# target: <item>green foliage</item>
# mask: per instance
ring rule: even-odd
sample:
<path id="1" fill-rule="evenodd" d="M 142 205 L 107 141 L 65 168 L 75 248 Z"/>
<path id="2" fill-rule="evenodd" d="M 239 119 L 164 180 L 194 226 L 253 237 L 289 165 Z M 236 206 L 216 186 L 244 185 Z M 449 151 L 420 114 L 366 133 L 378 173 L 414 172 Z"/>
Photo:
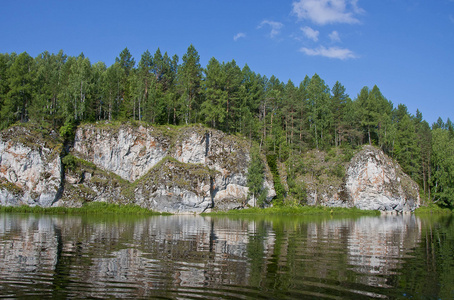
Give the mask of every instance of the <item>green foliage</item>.
<path id="1" fill-rule="evenodd" d="M 65 167 L 66 168 L 70 170 L 75 170 L 77 161 L 77 158 L 70 154 L 69 154 L 64 157 L 63 156 L 62 162 Z"/>
<path id="2" fill-rule="evenodd" d="M 105 120 L 112 122 L 144 121 L 156 125 L 203 124 L 234 134 L 238 133 L 260 144 L 261 149 L 275 156 L 270 162 L 283 163 L 314 149 L 328 151 L 327 159 L 331 164 L 325 173 L 322 169 L 328 165 L 322 160 L 309 159 L 304 165 L 303 171 L 295 170 L 297 176 L 288 180 L 290 197 L 304 197 L 304 181 L 308 189 L 314 188 L 301 177 L 310 173 L 318 178 L 320 182 L 342 177 L 345 171 L 340 165 L 352 157 L 353 150 L 365 143 L 374 144 L 398 161 L 404 171 L 420 184 L 425 194 L 430 200 L 448 206 L 453 205 L 454 176 L 449 150 L 445 156 L 442 149 L 450 149 L 454 135 L 454 127 L 450 119 L 444 120 L 440 119 L 430 127 L 418 110 L 415 117 L 409 113 L 405 105 L 399 104 L 396 109 L 385 97 L 377 86 L 363 88 L 353 100 L 346 94 L 346 88 L 337 80 L 331 90 L 319 75 L 307 76 L 298 84 L 288 80 L 286 84 L 273 75 L 269 78 L 255 73 L 246 65 L 241 69 L 234 60 L 227 62 L 220 62 L 213 57 L 204 69 L 200 64 L 200 57 L 194 46 L 190 44 L 180 63 L 177 55 L 169 56 L 158 48 L 153 55 L 146 49 L 137 65 L 127 47 L 120 53 L 114 64 L 107 66 L 102 62 L 91 64 L 90 60 L 82 54 L 76 57 L 65 55 L 62 50 L 56 54 L 45 51 L 34 58 L 26 53 L 0 54 L 0 129 L 6 128 L 17 122 L 25 123 L 30 122 L 46 128 L 54 128 L 68 142 L 72 141 L 77 124 Z M 283 203 L 285 193 L 276 168 L 272 175 L 277 195 L 275 204 Z M 331 152 L 333 147 L 342 148 L 342 152 Z M 432 134 L 439 129 L 445 133 Z"/>
<path id="3" fill-rule="evenodd" d="M 276 194 L 276 196 L 273 202 L 274 205 L 279 206 L 283 205 L 284 198 L 285 194 L 285 190 L 281 182 L 280 177 L 277 166 L 277 158 L 275 154 L 269 154 L 268 153 L 267 158 L 268 165 L 273 176 L 273 181 Z"/>
<path id="4" fill-rule="evenodd" d="M 110 204 L 103 202 L 91 202 L 79 208 L 55 207 L 50 207 L 46 208 L 38 206 L 30 207 L 32 206 L 0 206 L 0 212 L 17 213 L 25 213 L 48 214 L 58 214 L 79 215 L 83 214 L 92 215 L 161 215 L 161 213 L 154 212 L 151 210 L 135 205 Z"/>
<path id="5" fill-rule="evenodd" d="M 60 127 L 60 131 L 59 132 L 61 137 L 65 139 L 67 141 L 73 141 L 75 136 L 75 131 L 77 127 L 76 126 L 73 121 L 69 120 L 71 121 L 66 121 L 64 125 Z"/>
<path id="6" fill-rule="evenodd" d="M 432 203 L 433 204 L 431 204 L 427 206 L 422 206 L 418 208 L 413 212 L 418 215 L 429 214 L 452 214 L 453 212 L 453 210 L 448 208 L 444 208 Z"/>
<path id="7" fill-rule="evenodd" d="M 431 192 L 434 201 L 451 208 L 454 207 L 454 139 L 450 134 L 448 130 L 437 128 L 432 133 L 432 162 L 433 164 L 431 182 L 432 187 Z"/>
<path id="8" fill-rule="evenodd" d="M 262 208 L 265 203 L 267 191 L 263 186 L 265 179 L 265 166 L 261 158 L 259 150 L 257 146 L 251 147 L 251 159 L 250 164 L 248 168 L 247 181 L 247 185 L 249 189 L 249 193 L 248 197 L 256 198 L 256 205 Z"/>

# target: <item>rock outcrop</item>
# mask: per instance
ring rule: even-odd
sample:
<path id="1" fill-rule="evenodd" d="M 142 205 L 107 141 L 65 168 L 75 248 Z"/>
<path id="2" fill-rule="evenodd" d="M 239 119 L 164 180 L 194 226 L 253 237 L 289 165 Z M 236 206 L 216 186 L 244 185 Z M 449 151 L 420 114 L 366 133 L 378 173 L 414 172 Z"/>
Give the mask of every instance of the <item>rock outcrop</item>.
<path id="1" fill-rule="evenodd" d="M 408 175 L 404 173 L 399 165 L 384 154 L 381 150 L 371 146 L 364 146 L 362 150 L 355 155 L 347 167 L 346 173 L 343 184 L 335 195 L 323 204 L 329 206 L 335 206 L 356 207 L 360 209 L 369 210 L 392 211 L 405 212 L 414 211 L 420 204 L 419 187 Z"/>
<path id="2" fill-rule="evenodd" d="M 0 205 L 37 205 L 45 207 L 51 206 L 61 195 L 63 189 L 62 174 L 62 166 L 60 158 L 61 147 L 58 136 L 54 131 L 47 136 L 36 131 L 28 129 L 24 127 L 17 126 L 0 132 Z"/>
<path id="3" fill-rule="evenodd" d="M 399 165 L 386 156 L 381 150 L 370 146 L 365 146 L 352 160 L 347 170 L 344 191 L 349 197 L 345 200 L 352 205 L 361 209 L 379 210 L 386 211 L 412 211 L 420 205 L 419 187 L 408 175 L 403 172 Z"/>
<path id="4" fill-rule="evenodd" d="M 248 200 L 247 173 L 249 162 L 250 143 L 247 139 L 199 126 L 191 126 L 175 128 L 163 126 L 159 127 L 126 124 L 118 125 L 104 123 L 80 126 L 76 131 L 74 145 L 62 164 L 61 155 L 63 143 L 55 132 L 40 133 L 39 129 L 16 126 L 0 132 L 0 205 L 37 205 L 45 207 L 52 206 L 80 206 L 87 202 L 97 201 L 135 204 L 158 211 L 177 213 L 193 213 L 240 208 L 254 203 Z M 309 154 L 306 167 L 310 172 L 310 176 L 300 178 L 306 183 L 307 204 L 315 205 L 354 207 L 387 211 L 413 211 L 420 203 L 418 187 L 398 166 L 381 151 L 373 147 L 366 146 L 347 163 L 350 157 L 335 165 L 329 162 L 339 154 L 324 154 L 318 151 Z M 275 194 L 271 172 L 267 167 L 265 184 L 268 191 L 267 201 L 271 201 Z M 336 175 L 339 180 L 334 180 L 319 170 L 320 168 Z"/>
<path id="5" fill-rule="evenodd" d="M 117 125 L 101 124 L 103 125 L 83 125 L 76 130 L 73 154 L 78 158 L 93 164 L 106 172 L 111 172 L 130 182 L 131 186 L 122 192 L 124 201 L 137 204 L 159 211 L 166 211 L 175 213 L 194 212 L 198 213 L 209 210 L 225 210 L 244 207 L 247 202 L 248 191 L 247 184 L 247 170 L 249 162 L 249 142 L 243 138 L 228 135 L 220 131 L 208 129 L 201 126 L 192 126 L 175 129 L 164 127 Z M 82 185 L 97 194 L 93 189 L 93 172 L 88 172 L 88 178 Z M 274 189 L 270 188 L 268 196 L 268 202 L 275 196 Z M 271 175 L 268 171 L 266 185 L 270 185 Z"/>

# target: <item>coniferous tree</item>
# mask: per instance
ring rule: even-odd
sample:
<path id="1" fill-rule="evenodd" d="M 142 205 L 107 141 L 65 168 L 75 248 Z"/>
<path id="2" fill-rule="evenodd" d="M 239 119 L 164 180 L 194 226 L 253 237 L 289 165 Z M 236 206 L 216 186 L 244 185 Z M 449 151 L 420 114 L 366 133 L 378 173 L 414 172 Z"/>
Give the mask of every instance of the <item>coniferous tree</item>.
<path id="1" fill-rule="evenodd" d="M 404 172 L 410 175 L 413 179 L 418 180 L 418 170 L 417 165 L 419 161 L 419 151 L 417 143 L 417 137 L 414 124 L 407 113 L 402 118 L 398 124 L 397 129 L 395 148 L 395 155 Z"/>
<path id="2" fill-rule="evenodd" d="M 283 115 L 284 119 L 284 124 L 286 139 L 287 143 L 292 146 L 294 143 L 294 139 L 296 124 L 296 120 L 298 116 L 297 108 L 298 102 L 298 88 L 294 86 L 293 81 L 289 80 L 286 85 L 284 91 Z"/>
<path id="3" fill-rule="evenodd" d="M 184 107 L 183 117 L 186 124 L 192 121 L 197 121 L 197 110 L 199 105 L 198 101 L 200 97 L 201 88 L 202 70 L 200 63 L 200 57 L 194 46 L 191 44 L 188 48 L 186 53 L 182 59 L 182 64 L 179 68 L 178 76 L 178 80 L 181 93 L 182 106 Z"/>
<path id="4" fill-rule="evenodd" d="M 375 133 L 375 128 L 377 127 L 379 115 L 377 102 L 375 101 L 376 99 L 370 92 L 368 87 L 363 87 L 360 92 L 357 98 L 360 115 L 361 125 L 364 129 L 366 133 L 368 140 L 369 145 L 372 145 L 373 136 Z"/>
<path id="5" fill-rule="evenodd" d="M 119 106 L 118 117 L 124 120 L 128 119 L 132 113 L 133 109 L 133 100 L 130 94 L 131 90 L 129 86 L 130 82 L 129 77 L 133 71 L 134 73 L 135 61 L 127 47 L 126 47 L 115 60 L 115 61 L 123 71 L 122 76 L 120 83 L 120 93 Z"/>
<path id="6" fill-rule="evenodd" d="M 9 90 L 8 77 L 8 71 L 10 64 L 10 58 L 8 54 L 0 54 L 0 113 L 5 102 Z M 2 126 L 1 121 L 0 123 L 0 129 Z"/>
<path id="7" fill-rule="evenodd" d="M 106 72 L 107 68 L 104 62 L 98 62 L 92 65 L 92 71 L 93 81 L 92 98 L 93 96 L 92 104 L 92 108 L 94 112 L 94 120 L 105 120 L 107 117 L 107 112 L 108 112 L 105 99 L 103 91 L 104 83 L 104 73 Z"/>
<path id="8" fill-rule="evenodd" d="M 242 83 L 240 87 L 239 96 L 240 101 L 239 132 L 243 133 L 244 135 L 257 140 L 260 133 L 259 129 L 260 125 L 258 121 L 259 117 L 259 108 L 261 99 L 263 96 L 263 88 L 260 75 L 254 73 L 246 64 L 242 70 Z"/>
<path id="9" fill-rule="evenodd" d="M 201 106 L 201 112 L 206 123 L 211 125 L 212 128 L 218 128 L 224 121 L 227 114 L 226 106 L 228 95 L 227 91 L 225 89 L 225 74 L 221 68 L 221 65 L 214 57 L 210 59 L 205 70 L 205 75 L 203 83 L 204 96 L 204 100 Z"/>
<path id="10" fill-rule="evenodd" d="M 312 142 L 315 148 L 324 147 L 328 146 L 331 136 L 329 130 L 333 121 L 333 115 L 331 114 L 329 88 L 317 74 L 314 74 L 307 88 L 308 98 L 308 110 L 310 130 L 312 137 Z"/>
<path id="11" fill-rule="evenodd" d="M 139 83 L 138 82 L 137 88 L 134 99 L 137 99 L 137 105 L 138 106 L 134 105 L 133 114 L 135 119 L 136 113 L 136 106 L 137 108 L 137 112 L 138 120 L 141 120 L 142 116 L 142 112 L 144 105 L 144 103 L 148 103 L 150 85 L 153 77 L 153 59 L 149 51 L 147 49 L 142 55 L 138 66 L 137 75 Z"/>
<path id="12" fill-rule="evenodd" d="M 226 93 L 226 120 L 225 127 L 226 131 L 236 130 L 238 127 L 236 122 L 237 120 L 237 116 L 239 113 L 239 93 L 242 77 L 241 69 L 239 68 L 234 60 L 230 62 L 224 63 L 222 65 L 223 73 L 225 74 L 224 79 L 224 90 Z"/>
<path id="13" fill-rule="evenodd" d="M 347 102 L 349 98 L 348 94 L 346 94 L 346 90 L 344 86 L 337 81 L 331 90 L 332 94 L 331 102 L 332 100 L 333 118 L 334 144 L 335 146 L 339 146 L 343 140 L 344 128 L 345 123 L 343 119 L 345 114 L 344 111 Z"/>
<path id="14" fill-rule="evenodd" d="M 454 204 L 454 139 L 450 135 L 448 130 L 440 128 L 437 128 L 432 131 L 432 175 L 430 180 L 431 188 L 431 196 L 434 202 L 438 202 L 444 205 L 452 208 Z"/>
<path id="15" fill-rule="evenodd" d="M 8 69 L 7 73 L 9 89 L 3 104 L 1 112 L 2 127 L 6 127 L 12 123 L 17 121 L 26 122 L 29 120 L 29 110 L 32 103 L 34 90 L 35 66 L 35 61 L 28 53 L 24 52 L 17 56 L 14 61 Z"/>
<path id="16" fill-rule="evenodd" d="M 431 145 L 432 135 L 430 127 L 428 123 L 422 119 L 422 115 L 418 109 L 417 111 L 415 119 L 415 124 L 417 136 L 417 143 L 419 146 L 419 158 L 420 156 L 419 170 L 421 181 L 421 185 L 425 194 L 427 194 L 429 200 L 430 198 L 430 190 L 428 186 L 430 180 L 431 166 Z"/>

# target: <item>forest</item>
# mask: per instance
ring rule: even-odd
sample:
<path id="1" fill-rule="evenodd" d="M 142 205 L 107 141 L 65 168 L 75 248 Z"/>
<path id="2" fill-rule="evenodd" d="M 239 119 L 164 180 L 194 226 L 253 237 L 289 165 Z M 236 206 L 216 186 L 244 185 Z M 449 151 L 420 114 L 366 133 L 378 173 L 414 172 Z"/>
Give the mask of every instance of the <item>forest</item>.
<path id="1" fill-rule="evenodd" d="M 399 163 L 404 171 L 412 177 L 421 187 L 421 198 L 424 202 L 452 208 L 454 204 L 454 128 L 450 119 L 443 121 L 440 117 L 436 123 L 429 125 L 418 109 L 415 115 L 411 114 L 403 104 L 395 105 L 385 97 L 377 86 L 363 87 L 353 99 L 347 94 L 344 86 L 338 80 L 331 89 L 319 75 L 306 76 L 303 81 L 297 84 L 290 81 L 282 82 L 274 76 L 268 77 L 256 73 L 246 65 L 241 69 L 234 60 L 223 63 L 212 57 L 205 68 L 201 66 L 200 57 L 194 46 L 190 45 L 180 61 L 177 55 L 170 56 L 159 49 L 152 55 L 148 50 L 143 53 L 137 64 L 127 47 L 122 51 L 110 67 L 102 62 L 93 63 L 82 54 L 76 57 L 67 55 L 61 50 L 56 54 L 45 51 L 34 58 L 25 52 L 20 54 L 12 53 L 0 54 L 0 130 L 17 123 L 30 123 L 57 130 L 62 136 L 68 138 L 80 122 L 108 121 L 113 122 L 145 122 L 156 125 L 184 125 L 198 123 L 232 134 L 243 135 L 255 141 L 262 152 L 266 154 L 271 171 L 278 176 L 275 163 L 283 163 L 295 167 L 306 151 L 314 149 L 327 152 L 333 149 L 354 150 L 365 144 L 375 145 Z M 284 192 L 278 183 L 275 192 L 283 197 L 293 193 L 296 198 L 299 194 L 297 187 L 292 189 L 289 180 L 289 190 Z M 253 159 L 250 169 L 251 174 L 264 168 Z M 260 178 L 254 179 L 250 182 L 260 182 Z"/>

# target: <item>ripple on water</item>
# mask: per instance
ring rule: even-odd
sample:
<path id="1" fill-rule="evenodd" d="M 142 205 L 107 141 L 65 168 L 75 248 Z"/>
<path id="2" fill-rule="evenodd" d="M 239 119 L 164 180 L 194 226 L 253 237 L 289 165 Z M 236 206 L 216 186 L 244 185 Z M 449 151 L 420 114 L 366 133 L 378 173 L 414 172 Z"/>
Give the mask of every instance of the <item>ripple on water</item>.
<path id="1" fill-rule="evenodd" d="M 453 268 L 453 233 L 444 227 L 442 233 L 431 234 L 437 228 L 428 222 L 423 226 L 418 218 L 401 216 L 351 219 L 322 219 L 313 221 L 302 219 L 262 219 L 258 220 L 179 216 L 140 219 L 136 222 L 116 220 L 112 222 L 80 218 L 18 217 L 0 215 L 0 298 L 39 297 L 45 298 L 137 298 L 186 299 L 344 299 L 397 298 L 416 295 L 435 299 L 442 286 L 449 295 L 448 278 L 442 276 L 443 266 L 432 270 L 427 266 L 440 266 L 441 260 Z M 439 272 L 431 282 L 423 281 L 435 271 Z M 430 285 L 424 290 L 418 290 L 418 285 Z M 430 258 L 430 264 L 423 263 Z M 413 267 L 417 272 L 409 272 Z"/>

